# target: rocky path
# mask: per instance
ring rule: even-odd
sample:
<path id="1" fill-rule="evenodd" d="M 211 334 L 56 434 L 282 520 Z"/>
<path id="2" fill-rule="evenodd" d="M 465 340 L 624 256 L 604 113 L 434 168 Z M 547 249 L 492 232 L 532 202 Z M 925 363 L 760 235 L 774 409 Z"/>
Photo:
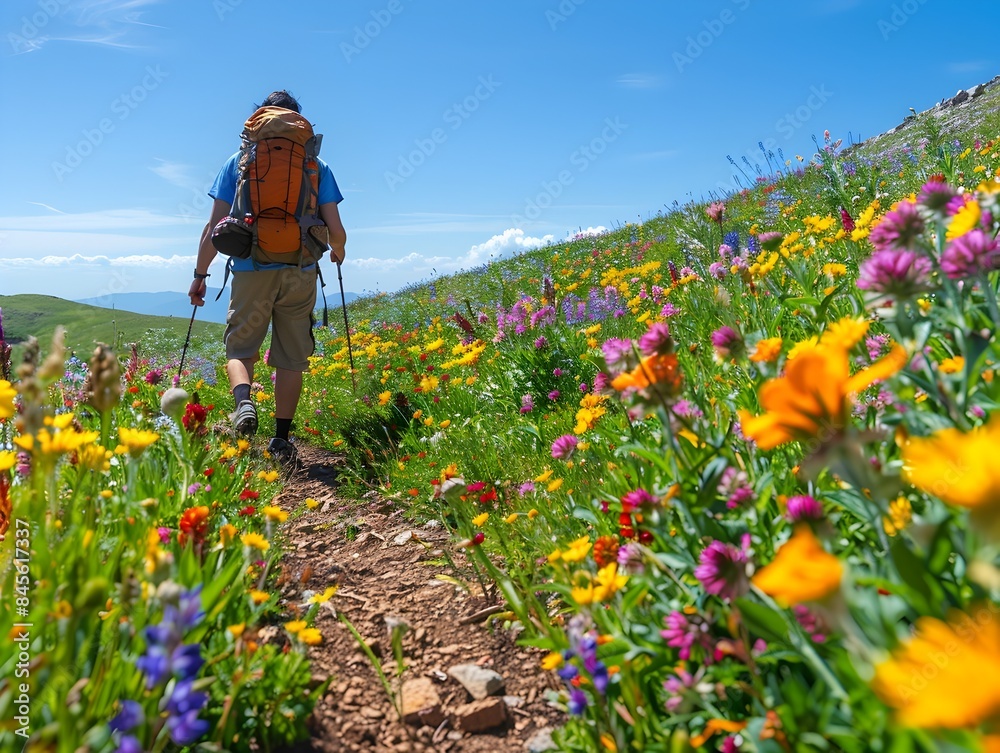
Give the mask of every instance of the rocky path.
<path id="1" fill-rule="evenodd" d="M 310 652 L 316 680 L 332 679 L 314 714 L 312 750 L 318 753 L 341 751 L 430 751 L 480 752 L 537 751 L 555 749 L 545 740 L 562 715 L 546 703 L 546 691 L 553 687 L 551 675 L 539 669 L 540 652 L 520 647 L 501 621 L 482 616 L 493 605 L 474 581 L 456 586 L 455 571 L 441 564 L 449 536 L 435 525 L 414 526 L 394 503 L 372 495 L 363 501 L 341 499 L 337 489 L 338 456 L 307 446 L 300 450 L 302 465 L 288 482 L 278 501 L 288 509 L 297 508 L 308 497 L 320 504 L 306 515 L 285 525 L 289 540 L 280 582 L 286 603 L 302 603 L 309 594 L 336 584 L 339 591 L 321 608 L 315 623 L 325 639 Z M 395 690 L 402 686 L 403 711 L 409 723 L 402 723 L 368 656 L 339 616 L 344 615 L 376 654 Z M 406 625 L 402 641 L 405 670 L 400 684 L 390 633 L 391 625 Z M 459 564 L 464 560 L 462 553 L 451 553 Z"/>

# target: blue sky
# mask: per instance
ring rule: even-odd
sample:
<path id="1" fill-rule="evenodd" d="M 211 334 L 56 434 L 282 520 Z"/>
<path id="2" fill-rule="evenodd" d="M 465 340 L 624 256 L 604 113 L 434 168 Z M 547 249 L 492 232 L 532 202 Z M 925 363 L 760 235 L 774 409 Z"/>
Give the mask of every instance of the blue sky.
<path id="1" fill-rule="evenodd" d="M 7 100 L 0 126 L 5 150 L 0 196 L 0 294 L 43 293 L 74 299 L 120 292 L 186 291 L 209 202 L 205 194 L 221 164 L 236 149 L 243 121 L 270 90 L 292 90 L 324 139 L 322 156 L 331 164 L 346 199 L 340 208 L 349 236 L 343 280 L 350 291 L 387 291 L 577 233 L 647 219 L 673 202 L 699 198 L 733 181 L 727 155 L 754 157 L 760 140 L 790 159 L 813 152 L 811 136 L 868 137 L 895 126 L 908 114 L 1000 73 L 997 54 L 982 30 L 998 27 L 1000 5 L 994 0 L 956 4 L 938 0 L 713 0 L 706 2 L 579 0 L 285 0 L 5 0 L 0 11 L 0 81 Z M 221 283 L 222 261 L 215 261 L 212 283 Z"/>

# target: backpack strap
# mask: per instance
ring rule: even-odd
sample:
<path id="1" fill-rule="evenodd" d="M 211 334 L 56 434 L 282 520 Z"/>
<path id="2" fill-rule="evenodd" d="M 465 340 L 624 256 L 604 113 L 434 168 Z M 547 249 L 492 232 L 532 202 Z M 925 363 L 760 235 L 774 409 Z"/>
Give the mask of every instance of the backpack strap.
<path id="1" fill-rule="evenodd" d="M 228 282 L 229 278 L 233 272 L 232 268 L 233 264 L 233 259 L 231 256 L 226 263 L 223 284 L 215 300 L 218 301 L 221 297 L 225 289 Z"/>
<path id="2" fill-rule="evenodd" d="M 323 278 L 320 262 L 317 259 L 316 264 L 317 272 L 321 286 L 321 291 L 324 305 L 323 310 L 323 325 L 325 328 L 329 328 L 329 321 L 327 300 L 325 294 L 325 288 L 326 284 Z"/>

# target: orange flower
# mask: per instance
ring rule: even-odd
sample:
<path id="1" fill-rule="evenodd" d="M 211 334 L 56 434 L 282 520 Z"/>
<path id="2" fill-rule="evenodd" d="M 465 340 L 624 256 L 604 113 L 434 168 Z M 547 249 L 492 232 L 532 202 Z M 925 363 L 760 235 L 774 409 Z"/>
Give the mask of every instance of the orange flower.
<path id="1" fill-rule="evenodd" d="M 803 525 L 798 527 L 790 539 L 779 549 L 771 563 L 758 572 L 753 578 L 753 584 L 785 607 L 808 601 L 819 601 L 830 595 L 839 588 L 843 572 L 843 566 L 839 559 L 824 550 L 808 526 Z"/>
<path id="2" fill-rule="evenodd" d="M 981 606 L 975 617 L 954 610 L 946 623 L 936 618 L 924 617 L 917 620 L 915 634 L 894 651 L 892 658 L 876 667 L 873 689 L 889 705 L 895 708 L 898 721 L 905 726 L 924 728 L 967 728 L 995 718 L 1000 711 L 1000 627 L 995 604 Z"/>
<path id="3" fill-rule="evenodd" d="M 905 350 L 898 344 L 882 359 L 852 376 L 849 372 L 849 353 L 839 346 L 819 344 L 802 352 L 789 362 L 785 374 L 765 383 L 759 391 L 760 403 L 766 412 L 756 417 L 743 410 L 739 412 L 743 434 L 755 440 L 761 449 L 772 449 L 788 442 L 816 437 L 826 431 L 838 432 L 848 424 L 850 395 L 899 371 L 908 362 Z"/>
<path id="4" fill-rule="evenodd" d="M 749 357 L 750 361 L 761 362 L 775 362 L 780 355 L 782 346 L 782 338 L 778 337 L 762 339 L 758 342 L 753 353 Z"/>
<path id="5" fill-rule="evenodd" d="M 643 390 L 653 385 L 663 384 L 670 396 L 679 393 L 682 379 L 677 357 L 673 352 L 667 354 L 657 354 L 643 358 L 639 365 L 633 371 L 622 373 L 612 381 L 612 387 L 618 391 L 623 391 L 630 388 Z"/>
<path id="6" fill-rule="evenodd" d="M 702 733 L 691 738 L 690 743 L 693 748 L 700 748 L 713 736 L 719 732 L 723 732 L 734 733 L 742 731 L 748 724 L 744 721 L 736 721 L 717 718 L 713 718 L 708 720 Z"/>
<path id="7" fill-rule="evenodd" d="M 209 507 L 203 505 L 186 509 L 182 514 L 178 526 L 180 530 L 179 541 L 182 547 L 185 545 L 188 535 L 192 537 L 195 543 L 202 543 L 208 530 L 208 523 L 207 519 L 210 513 Z"/>

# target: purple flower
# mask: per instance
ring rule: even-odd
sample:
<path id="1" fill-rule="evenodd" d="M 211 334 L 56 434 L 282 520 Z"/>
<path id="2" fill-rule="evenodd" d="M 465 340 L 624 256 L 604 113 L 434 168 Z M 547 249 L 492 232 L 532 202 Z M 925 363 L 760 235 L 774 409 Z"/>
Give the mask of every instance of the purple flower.
<path id="1" fill-rule="evenodd" d="M 144 747 L 136 737 L 129 735 L 123 735 L 120 740 L 118 746 L 115 750 L 115 753 L 143 753 Z"/>
<path id="2" fill-rule="evenodd" d="M 558 459 L 568 459 L 576 449 L 578 444 L 578 440 L 576 436 L 570 434 L 566 434 L 556 439 L 551 446 L 551 457 Z"/>
<path id="3" fill-rule="evenodd" d="M 550 401 L 557 401 L 560 395 L 560 390 L 554 390 L 549 392 L 547 396 Z"/>
<path id="4" fill-rule="evenodd" d="M 206 705 L 208 698 L 207 693 L 195 691 L 193 687 L 193 680 L 187 679 L 176 683 L 166 705 L 167 712 L 174 715 L 181 715 L 186 714 L 192 710 L 196 712 Z"/>
<path id="5" fill-rule="evenodd" d="M 733 248 L 729 245 L 724 243 L 718 248 L 718 253 L 721 259 L 724 261 L 728 260 L 733 253 Z"/>
<path id="6" fill-rule="evenodd" d="M 528 481 L 523 483 L 519 486 L 518 491 L 519 496 L 523 497 L 530 493 L 535 492 L 535 485 L 533 481 Z"/>
<path id="7" fill-rule="evenodd" d="M 877 226 L 872 229 L 869 235 L 869 240 L 877 250 L 903 250 L 910 249 L 915 241 L 919 238 L 924 229 L 924 222 L 914 202 L 904 201 L 898 204 L 895 210 L 887 212 Z"/>
<path id="8" fill-rule="evenodd" d="M 605 361 L 609 370 L 617 372 L 623 371 L 629 368 L 630 362 L 634 357 L 632 340 L 617 338 L 611 338 L 606 341 L 601 346 Z"/>
<path id="9" fill-rule="evenodd" d="M 558 367 L 554 369 L 552 373 L 554 377 L 558 377 L 562 376 L 563 372 L 561 368 L 560 370 Z"/>
<path id="10" fill-rule="evenodd" d="M 659 354 L 667 354 L 671 352 L 673 348 L 673 344 L 669 329 L 666 324 L 657 322 L 650 325 L 646 333 L 641 336 L 639 340 L 639 350 L 646 356 L 651 356 Z"/>
<path id="11" fill-rule="evenodd" d="M 729 270 L 729 266 L 721 262 L 714 262 L 709 265 L 708 271 L 711 276 L 717 279 L 723 279 L 727 274 Z"/>
<path id="12" fill-rule="evenodd" d="M 172 533 L 171 529 L 166 527 L 160 526 L 162 527 L 158 527 L 157 532 L 161 543 L 166 544 L 170 542 Z"/>
<path id="13" fill-rule="evenodd" d="M 815 499 L 808 495 L 800 495 L 791 497 L 787 500 L 786 513 L 788 520 L 794 523 L 804 521 L 820 521 L 824 517 L 822 505 Z"/>
<path id="14" fill-rule="evenodd" d="M 663 306 L 660 312 L 660 315 L 665 318 L 669 318 L 676 315 L 680 313 L 680 309 L 675 306 L 672 303 L 668 302 L 663 305 Z"/>
<path id="15" fill-rule="evenodd" d="M 741 334 L 729 326 L 723 326 L 711 333 L 711 341 L 716 352 L 721 359 L 725 360 L 733 357 L 737 357 L 743 352 L 745 345 Z"/>
<path id="16" fill-rule="evenodd" d="M 642 574 L 645 570 L 642 545 L 634 542 L 629 542 L 620 547 L 617 556 L 617 561 L 620 569 L 630 574 Z"/>
<path id="17" fill-rule="evenodd" d="M 534 346 L 536 350 L 541 350 L 548 346 L 548 340 L 543 336 L 539 336 L 534 342 Z"/>
<path id="18" fill-rule="evenodd" d="M 587 707 L 587 698 L 584 692 L 574 687 L 570 692 L 568 707 L 569 713 L 578 716 L 583 714 Z"/>
<path id="19" fill-rule="evenodd" d="M 755 494 L 749 483 L 747 474 L 737 468 L 730 466 L 723 471 L 717 489 L 719 493 L 727 498 L 727 509 L 735 509 L 741 507 L 755 499 Z"/>
<path id="20" fill-rule="evenodd" d="M 909 298 L 916 294 L 930 289 L 929 276 L 932 268 L 930 260 L 917 252 L 905 250 L 884 250 L 875 252 L 861 264 L 857 281 L 858 288 L 879 294 L 901 298 Z"/>
<path id="21" fill-rule="evenodd" d="M 975 276 L 996 269 L 1000 260 L 1000 248 L 996 239 L 980 229 L 973 229 L 955 240 L 946 247 L 941 257 L 941 268 L 949 278 L 957 280 Z"/>
<path id="22" fill-rule="evenodd" d="M 191 710 L 179 716 L 172 716 L 167 719 L 166 725 L 171 740 L 177 745 L 190 745 L 207 733 L 210 727 L 208 722 L 198 718 L 198 710 Z"/>
<path id="23" fill-rule="evenodd" d="M 725 600 L 730 600 L 746 594 L 750 588 L 746 572 L 747 556 L 745 552 L 730 544 L 714 540 L 701 553 L 698 564 L 693 573 L 708 593 L 716 595 Z"/>
<path id="24" fill-rule="evenodd" d="M 692 648 L 699 647 L 705 651 L 705 663 L 711 663 L 712 659 L 711 649 L 713 641 L 709 633 L 709 625 L 705 620 L 699 617 L 694 617 L 690 620 L 682 612 L 674 611 L 665 617 L 666 628 L 661 631 L 661 636 L 666 640 L 668 647 L 679 648 L 679 657 L 685 661 L 691 659 Z"/>
<path id="25" fill-rule="evenodd" d="M 144 723 L 145 719 L 143 707 L 137 702 L 133 700 L 122 701 L 121 711 L 110 721 L 109 726 L 112 731 L 124 732 L 128 732 Z"/>
<path id="26" fill-rule="evenodd" d="M 524 394 L 521 400 L 520 414 L 526 414 L 530 412 L 534 409 L 534 404 L 532 395 L 529 393 Z"/>
<path id="27" fill-rule="evenodd" d="M 956 196 L 956 192 L 951 186 L 944 182 L 931 180 L 923 185 L 918 195 L 917 200 L 918 205 L 935 214 L 943 216 L 950 201 Z"/>

